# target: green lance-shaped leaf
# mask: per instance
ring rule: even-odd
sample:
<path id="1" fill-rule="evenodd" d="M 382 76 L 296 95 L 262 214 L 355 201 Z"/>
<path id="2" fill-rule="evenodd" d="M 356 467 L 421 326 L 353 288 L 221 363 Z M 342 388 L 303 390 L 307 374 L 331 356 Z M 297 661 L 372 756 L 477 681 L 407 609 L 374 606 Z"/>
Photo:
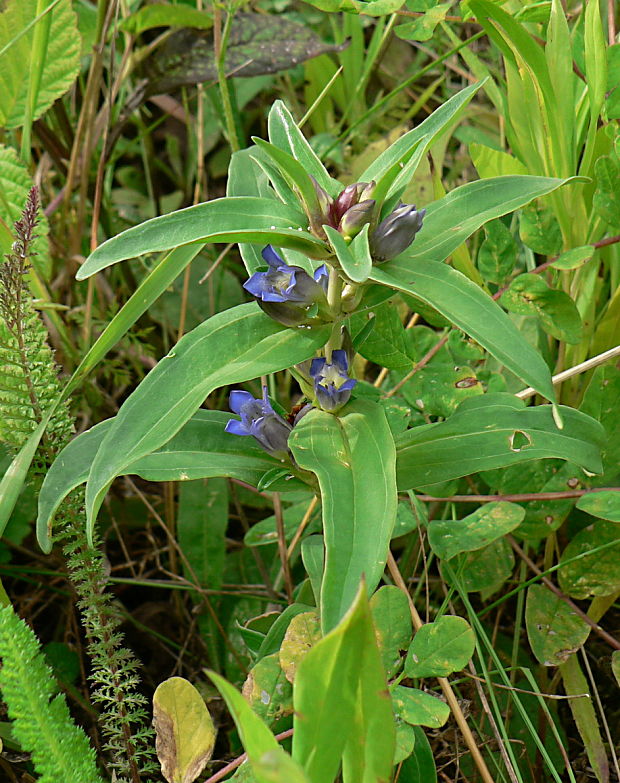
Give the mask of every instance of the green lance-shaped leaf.
<path id="1" fill-rule="evenodd" d="M 286 329 L 268 318 L 254 303 L 239 306 L 215 315 L 184 336 L 168 355 L 164 357 L 122 405 L 93 462 L 86 490 L 88 533 L 91 538 L 95 517 L 109 484 L 132 463 L 156 450 L 176 434 L 213 390 L 223 385 L 242 382 L 261 375 L 282 370 L 311 357 L 326 342 L 329 326 L 316 329 Z"/>
<path id="2" fill-rule="evenodd" d="M 236 727 L 251 765 L 256 783 L 286 783 L 282 778 L 262 775 L 260 767 L 264 763 L 273 767 L 279 755 L 286 755 L 271 732 L 256 713 L 252 709 L 244 697 L 230 684 L 223 677 L 209 670 L 207 673 L 222 695 L 235 722 Z M 302 776 L 298 780 L 303 782 L 303 774 L 302 770 L 297 770 L 297 774 Z M 291 765 L 297 767 L 291 759 Z"/>
<path id="3" fill-rule="evenodd" d="M 327 225 L 322 226 L 335 252 L 342 269 L 349 278 L 355 282 L 361 283 L 367 281 L 372 269 L 372 260 L 368 240 L 368 233 L 369 227 L 367 223 L 351 243 L 347 243 L 342 235 L 335 229 Z"/>
<path id="4" fill-rule="evenodd" d="M 447 560 L 464 552 L 476 551 L 485 547 L 518 527 L 525 517 L 525 509 L 517 504 L 503 501 L 486 504 L 461 520 L 430 520 L 428 527 L 428 539 L 433 552 L 441 559 Z"/>
<path id="5" fill-rule="evenodd" d="M 265 245 L 271 243 L 280 247 L 287 247 L 301 251 L 312 257 L 324 257 L 330 254 L 324 243 L 304 230 L 307 225 L 307 218 L 296 208 L 268 198 L 246 197 L 224 197 L 157 217 L 133 227 L 101 244 L 78 270 L 77 279 L 83 280 L 116 262 L 148 253 L 166 250 L 194 242 L 252 242 Z"/>
<path id="6" fill-rule="evenodd" d="M 532 585 L 528 590 L 525 615 L 526 628 L 531 648 L 537 660 L 545 666 L 557 666 L 565 661 L 585 643 L 590 631 L 590 626 L 561 598 L 542 585 Z"/>
<path id="7" fill-rule="evenodd" d="M 604 432 L 600 424 L 590 417 L 571 408 L 559 406 L 566 425 L 562 431 L 557 429 L 550 406 L 525 407 L 525 403 L 512 395 L 503 393 L 495 393 L 469 398 L 461 403 L 454 414 L 445 421 L 410 429 L 397 438 L 397 479 L 399 491 L 449 480 L 480 471 L 509 466 L 533 459 L 548 458 L 566 459 L 593 473 L 600 473 L 602 469 L 600 449 L 604 439 Z"/>
<path id="8" fill-rule="evenodd" d="M 199 409 L 174 437 L 158 449 L 126 466 L 120 475 L 134 474 L 150 481 L 190 481 L 224 476 L 234 478 L 256 486 L 263 475 L 281 464 L 262 449 L 253 438 L 240 438 L 225 432 L 224 428 L 232 415 L 224 412 Z M 87 481 L 91 466 L 100 447 L 115 420 L 109 419 L 80 434 L 63 449 L 47 473 L 40 492 L 37 525 L 38 541 L 45 552 L 50 550 L 51 527 L 54 515 L 61 502 L 72 489 Z M 280 481 L 273 488 L 280 492 L 300 486 L 300 482 L 289 480 Z"/>
<path id="9" fill-rule="evenodd" d="M 288 443 L 298 465 L 317 474 L 321 491 L 326 557 L 321 593 L 321 619 L 324 632 L 330 630 L 338 623 L 354 599 L 361 577 L 365 577 L 369 592 L 373 592 L 383 573 L 397 508 L 394 443 L 384 412 L 378 404 L 363 400 L 359 400 L 345 408 L 346 413 L 340 417 L 315 409 L 305 416 L 294 429 Z"/>
<path id="10" fill-rule="evenodd" d="M 555 394 L 549 370 L 543 358 L 526 340 L 505 312 L 473 282 L 447 265 L 430 261 L 418 261 L 413 267 L 407 262 L 401 263 L 394 261 L 384 268 L 375 268 L 370 276 L 372 280 L 403 291 L 414 296 L 433 307 L 482 346 L 508 369 L 548 399 L 554 402 Z"/>
<path id="11" fill-rule="evenodd" d="M 430 694 L 420 690 L 403 686 L 396 686 L 392 691 L 392 699 L 395 713 L 408 724 L 416 726 L 426 726 L 432 728 L 439 728 L 445 724 L 450 714 L 450 708 L 444 701 Z"/>
<path id="12" fill-rule="evenodd" d="M 462 90 L 443 104 L 414 129 L 405 134 L 380 155 L 373 162 L 359 177 L 360 181 L 369 182 L 373 180 L 380 184 L 393 165 L 404 161 L 409 153 L 417 147 L 415 156 L 404 165 L 399 175 L 390 182 L 386 192 L 387 196 L 394 194 L 400 188 L 404 187 L 411 178 L 421 157 L 431 143 L 448 125 L 467 104 L 484 83 L 481 81 Z"/>
<path id="13" fill-rule="evenodd" d="M 413 726 L 415 741 L 413 752 L 409 758 L 404 761 L 401 767 L 401 778 L 407 783 L 437 783 L 437 775 L 433 751 L 423 729 L 418 726 Z"/>
<path id="14" fill-rule="evenodd" d="M 593 516 L 613 522 L 620 522 L 620 490 L 609 490 L 589 493 L 580 497 L 576 504 L 579 509 Z"/>
<path id="15" fill-rule="evenodd" d="M 278 100 L 273 105 L 269 113 L 268 122 L 269 139 L 272 144 L 289 154 L 298 161 L 309 175 L 313 176 L 320 186 L 334 199 L 342 189 L 341 183 L 331 177 L 314 151 L 297 126 L 289 110 L 282 101 Z"/>
<path id="16" fill-rule="evenodd" d="M 413 678 L 444 677 L 465 667 L 473 654 L 475 647 L 475 635 L 469 624 L 464 618 L 445 614 L 433 622 L 424 624 L 416 633 L 407 653 L 404 670 L 406 675 Z"/>
<path id="17" fill-rule="evenodd" d="M 570 182 L 582 182 L 583 178 L 562 179 L 522 175 L 509 175 L 475 181 L 456 188 L 444 197 L 428 205 L 422 228 L 409 248 L 402 254 L 380 269 L 390 272 L 394 266 L 405 267 L 412 272 L 418 269 L 420 262 L 429 261 L 443 261 L 471 235 L 487 222 L 516 210 L 538 197 L 545 195 Z"/>
<path id="18" fill-rule="evenodd" d="M 172 677 L 159 684 L 153 696 L 153 721 L 156 733 L 156 748 L 163 776 L 170 783 L 193 783 L 200 774 L 212 756 L 216 733 L 212 718 L 200 693 L 190 682 L 180 677 Z"/>
<path id="19" fill-rule="evenodd" d="M 331 783 L 336 776 L 344 753 L 344 780 L 351 783 L 367 783 L 389 779 L 394 751 L 394 723 L 365 587 L 362 583 L 352 605 L 339 624 L 308 652 L 297 668 L 294 690 L 295 719 L 293 741 L 293 758 L 302 764 L 311 783 Z M 352 752 L 359 757 L 355 760 L 351 758 Z"/>

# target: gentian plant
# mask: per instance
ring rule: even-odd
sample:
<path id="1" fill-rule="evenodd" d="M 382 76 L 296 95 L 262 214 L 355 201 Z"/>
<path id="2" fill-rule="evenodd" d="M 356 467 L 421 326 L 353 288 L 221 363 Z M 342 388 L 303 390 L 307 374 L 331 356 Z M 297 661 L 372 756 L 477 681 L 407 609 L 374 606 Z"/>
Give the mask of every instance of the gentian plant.
<path id="1" fill-rule="evenodd" d="M 268 658 L 281 675 L 277 655 L 288 624 L 299 613 L 317 630 L 287 673 L 293 681 L 293 697 L 272 688 L 270 698 L 292 699 L 294 737 L 291 756 L 282 751 L 270 731 L 229 683 L 213 675 L 239 726 L 255 779 L 331 783 L 341 772 L 344 783 L 390 781 L 395 761 L 395 722 L 441 726 L 452 708 L 458 721 L 464 720 L 445 677 L 465 666 L 474 649 L 474 634 L 465 619 L 445 616 L 428 630 L 414 612 L 415 636 L 402 639 L 391 653 L 378 645 L 368 600 L 401 602 L 382 581 L 396 527 L 399 495 L 430 486 L 449 493 L 461 476 L 544 458 L 569 460 L 591 474 L 600 471 L 600 425 L 583 413 L 557 404 L 548 365 L 471 272 L 469 276 L 445 262 L 480 226 L 570 183 L 566 180 L 539 176 L 505 176 L 465 184 L 422 209 L 402 202 L 405 190 L 430 144 L 452 123 L 481 85 L 476 83 L 459 93 L 379 155 L 354 185 L 335 181 L 306 141 L 284 104 L 276 102 L 269 115 L 269 137 L 232 156 L 228 196 L 147 221 L 100 245 L 79 270 L 82 280 L 117 262 L 147 253 L 166 253 L 141 288 L 163 291 L 207 242 L 237 242 L 249 276 L 244 287 L 254 300 L 214 315 L 181 338 L 122 405 L 116 417 L 75 439 L 50 471 L 41 498 L 38 531 L 41 546 L 48 552 L 52 516 L 63 495 L 83 479 L 87 463 L 86 504 L 90 536 L 105 494 L 116 476 L 131 473 L 158 479 L 157 459 L 165 459 L 167 480 L 227 475 L 268 492 L 296 491 L 321 510 L 321 529 L 311 535 L 300 529 L 302 562 L 309 578 L 301 597 L 290 596 L 289 613 L 257 651 L 253 682 L 259 682 Z M 402 295 L 414 310 L 450 322 L 469 342 L 448 344 L 464 361 L 451 361 L 440 402 L 429 408 L 428 395 L 405 384 L 419 357 L 396 312 L 395 297 Z M 494 392 L 488 375 L 476 377 L 475 362 L 484 355 L 550 402 L 530 407 L 505 389 Z M 405 397 L 383 396 L 363 372 L 373 360 L 402 380 Z M 404 678 L 440 677 L 448 704 L 399 681 Z M 277 412 L 278 378 L 299 381 L 295 410 Z M 230 409 L 241 418 L 200 408 L 214 390 L 231 385 Z M 259 398 L 239 386 L 267 376 L 271 379 Z M 518 509 L 510 530 L 524 518 Z"/>

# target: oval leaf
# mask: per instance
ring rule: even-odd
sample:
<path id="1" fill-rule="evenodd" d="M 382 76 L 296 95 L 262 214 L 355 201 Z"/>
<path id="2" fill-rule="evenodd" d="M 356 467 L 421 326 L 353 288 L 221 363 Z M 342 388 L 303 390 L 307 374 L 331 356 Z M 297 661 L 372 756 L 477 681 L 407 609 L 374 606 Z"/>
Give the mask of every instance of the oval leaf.
<path id="1" fill-rule="evenodd" d="M 155 691 L 153 698 L 153 718 L 156 734 L 156 748 L 163 775 L 169 783 L 193 783 L 200 774 L 212 756 L 216 732 L 212 719 L 201 695 L 193 685 L 182 677 L 172 677 L 160 684 Z"/>
<path id="2" fill-rule="evenodd" d="M 444 677 L 465 667 L 473 654 L 475 647 L 475 634 L 465 619 L 456 616 L 444 615 L 433 622 L 425 624 L 417 631 L 409 648 L 405 664 L 405 672 L 407 676 L 415 678 L 432 677 Z"/>
<path id="3" fill-rule="evenodd" d="M 450 708 L 444 701 L 430 694 L 417 689 L 397 685 L 392 692 L 392 700 L 395 713 L 405 722 L 414 726 L 426 726 L 432 728 L 439 728 L 445 724 L 450 714 Z"/>
<path id="4" fill-rule="evenodd" d="M 589 493 L 580 497 L 576 504 L 579 509 L 593 516 L 613 522 L 620 522 L 620 490 L 614 491 L 602 491 Z"/>
<path id="5" fill-rule="evenodd" d="M 528 591 L 525 615 L 527 633 L 532 651 L 539 662 L 545 666 L 557 666 L 564 662 L 585 643 L 591 628 L 571 608 L 566 602 L 541 585 L 532 585 Z"/>

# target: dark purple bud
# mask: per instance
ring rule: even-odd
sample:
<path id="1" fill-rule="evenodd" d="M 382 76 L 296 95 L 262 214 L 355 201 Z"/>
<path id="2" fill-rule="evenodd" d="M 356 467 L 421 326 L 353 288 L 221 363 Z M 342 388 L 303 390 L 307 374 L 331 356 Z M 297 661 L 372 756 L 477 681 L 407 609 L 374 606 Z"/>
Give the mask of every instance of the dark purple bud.
<path id="1" fill-rule="evenodd" d="M 422 227 L 423 220 L 426 210 L 417 211 L 415 205 L 401 204 L 380 223 L 370 237 L 370 246 L 371 254 L 376 262 L 381 263 L 393 259 L 405 250 L 413 241 L 415 236 Z"/>
<path id="2" fill-rule="evenodd" d="M 319 307 L 326 304 L 326 292 L 328 274 L 324 264 L 315 272 L 314 279 L 300 267 L 287 265 L 270 244 L 262 250 L 262 255 L 268 266 L 267 271 L 254 273 L 243 287 L 256 298 L 262 309 L 271 317 L 287 326 L 297 325 L 310 320 L 308 312 L 315 304 Z"/>
<path id="3" fill-rule="evenodd" d="M 343 236 L 349 238 L 353 238 L 360 232 L 364 225 L 371 221 L 375 204 L 375 200 L 365 200 L 354 205 L 347 210 L 341 219 L 338 229 Z"/>
<path id="4" fill-rule="evenodd" d="M 357 381 L 348 377 L 348 364 L 347 355 L 344 350 L 334 350 L 329 364 L 325 358 L 313 358 L 310 368 L 310 375 L 314 381 L 314 390 L 317 403 L 323 410 L 335 412 L 348 402 L 353 388 Z"/>
<path id="5" fill-rule="evenodd" d="M 229 433 L 244 436 L 253 436 L 265 451 L 280 459 L 285 459 L 288 455 L 287 441 L 292 428 L 290 424 L 274 411 L 267 394 L 267 387 L 264 386 L 262 399 L 256 399 L 248 392 L 240 390 L 233 390 L 230 395 L 229 406 L 232 411 L 241 417 L 241 421 L 234 419 L 229 420 L 224 430 Z"/>

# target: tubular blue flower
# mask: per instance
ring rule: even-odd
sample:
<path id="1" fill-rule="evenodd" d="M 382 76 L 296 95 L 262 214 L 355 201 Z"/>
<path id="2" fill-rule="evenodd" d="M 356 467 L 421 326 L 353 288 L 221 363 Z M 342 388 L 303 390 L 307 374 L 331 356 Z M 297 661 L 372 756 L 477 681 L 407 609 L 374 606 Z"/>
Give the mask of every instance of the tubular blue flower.
<path id="1" fill-rule="evenodd" d="M 401 204 L 384 219 L 371 234 L 369 241 L 371 254 L 378 264 L 392 259 L 404 251 L 413 241 L 416 235 L 421 230 L 426 209 L 418 211 L 414 205 Z"/>
<path id="2" fill-rule="evenodd" d="M 234 390 L 230 393 L 229 406 L 232 411 L 241 417 L 241 421 L 234 419 L 229 420 L 225 427 L 227 433 L 243 436 L 253 436 L 265 451 L 280 459 L 286 458 L 289 454 L 287 445 L 288 437 L 292 429 L 290 424 L 275 412 L 269 400 L 265 385 L 262 399 L 253 398 L 249 392 L 238 390 Z"/>
<path id="3" fill-rule="evenodd" d="M 301 267 L 287 265 L 270 244 L 262 250 L 262 256 L 268 265 L 267 271 L 256 272 L 242 286 L 256 298 L 258 303 L 267 314 L 284 325 L 296 325 L 306 322 L 310 319 L 308 311 L 316 304 L 319 310 L 327 304 L 326 293 L 328 273 L 324 264 L 316 270 L 313 278 Z"/>
<path id="4" fill-rule="evenodd" d="M 314 358 L 310 366 L 310 375 L 314 382 L 314 391 L 317 402 L 322 409 L 331 412 L 335 412 L 348 402 L 353 388 L 357 381 L 348 377 L 348 363 L 346 351 L 342 350 L 334 350 L 331 357 L 332 362 L 328 364 L 326 358 Z"/>

